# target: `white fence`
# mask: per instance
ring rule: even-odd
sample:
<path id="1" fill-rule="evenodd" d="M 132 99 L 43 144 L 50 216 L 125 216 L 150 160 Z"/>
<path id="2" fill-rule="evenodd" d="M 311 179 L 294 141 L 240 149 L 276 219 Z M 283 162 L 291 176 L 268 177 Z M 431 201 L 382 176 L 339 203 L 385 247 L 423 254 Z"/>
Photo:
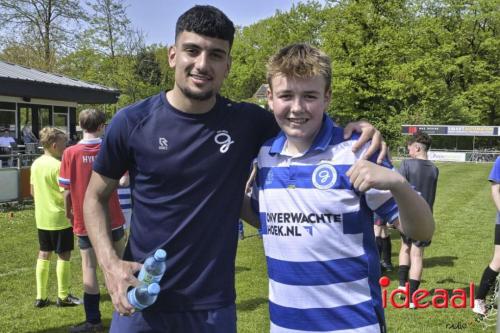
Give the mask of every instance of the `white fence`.
<path id="1" fill-rule="evenodd" d="M 25 200 L 30 198 L 30 168 L 33 160 L 40 156 L 39 154 L 22 154 L 19 153 L 15 154 L 0 154 L 0 203 Z"/>
<path id="2" fill-rule="evenodd" d="M 494 162 L 499 155 L 500 157 L 500 151 L 490 150 L 486 149 L 482 150 L 437 150 L 431 149 L 428 153 L 429 159 L 435 161 L 463 162 L 470 162 L 479 163 L 490 162 Z M 398 158 L 409 158 L 407 150 L 405 147 L 398 147 Z"/>

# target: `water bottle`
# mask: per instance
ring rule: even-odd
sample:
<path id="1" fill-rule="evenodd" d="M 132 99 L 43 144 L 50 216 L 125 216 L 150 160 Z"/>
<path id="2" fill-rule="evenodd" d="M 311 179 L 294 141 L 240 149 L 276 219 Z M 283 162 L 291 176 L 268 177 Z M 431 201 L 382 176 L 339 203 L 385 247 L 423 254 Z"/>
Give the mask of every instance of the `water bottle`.
<path id="1" fill-rule="evenodd" d="M 140 311 L 153 304 L 156 300 L 160 291 L 160 287 L 157 283 L 153 283 L 148 285 L 141 285 L 132 289 L 127 293 L 127 297 L 129 302 L 135 309 Z"/>
<path id="2" fill-rule="evenodd" d="M 147 258 L 144 263 L 139 273 L 138 280 L 147 285 L 153 283 L 159 283 L 166 269 L 166 252 L 162 249 L 158 249 L 153 256 Z"/>

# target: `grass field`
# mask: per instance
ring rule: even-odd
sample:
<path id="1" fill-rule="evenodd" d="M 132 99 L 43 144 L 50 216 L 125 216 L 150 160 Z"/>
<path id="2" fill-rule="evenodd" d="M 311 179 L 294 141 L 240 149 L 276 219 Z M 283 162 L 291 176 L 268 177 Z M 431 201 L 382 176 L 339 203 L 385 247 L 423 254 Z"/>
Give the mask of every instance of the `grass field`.
<path id="1" fill-rule="evenodd" d="M 422 288 L 429 289 L 442 288 L 451 291 L 456 288 L 468 288 L 470 280 L 478 283 L 482 273 L 492 255 L 495 208 L 490 197 L 490 188 L 487 179 L 491 164 L 451 164 L 438 164 L 440 175 L 434 212 L 437 228 L 431 247 L 426 250 Z M 34 309 L 33 304 L 35 296 L 35 267 L 38 245 L 32 206 L 19 210 L 0 210 L 0 332 L 65 332 L 72 325 L 84 320 L 83 307 L 67 308 L 58 308 L 54 305 L 41 309 Z M 268 331 L 266 267 L 260 239 L 254 236 L 240 242 L 236 264 L 238 323 L 239 333 L 263 333 Z M 415 310 L 387 307 L 386 314 L 389 332 L 417 333 L 430 332 L 495 332 L 494 327 L 485 328 L 484 322 L 477 322 L 470 309 L 435 309 L 431 308 Z M 79 251 L 75 251 L 72 261 L 72 292 L 76 295 L 82 295 Z M 111 318 L 112 304 L 103 286 L 101 308 L 106 326 Z M 55 258 L 52 258 L 49 298 L 54 302 L 56 293 L 55 272 Z M 397 271 L 389 275 L 393 283 L 388 287 L 389 291 L 397 287 Z M 397 252 L 400 243 L 393 240 L 393 262 L 397 265 Z M 248 236 L 253 230 L 249 227 L 245 229 Z M 396 233 L 392 239 L 397 239 Z"/>

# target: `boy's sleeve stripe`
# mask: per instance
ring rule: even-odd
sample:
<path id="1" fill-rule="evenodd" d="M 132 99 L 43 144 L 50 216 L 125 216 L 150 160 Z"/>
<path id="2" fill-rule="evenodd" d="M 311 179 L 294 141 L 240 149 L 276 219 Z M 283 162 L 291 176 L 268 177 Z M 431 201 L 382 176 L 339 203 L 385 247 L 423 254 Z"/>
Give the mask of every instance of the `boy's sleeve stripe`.
<path id="1" fill-rule="evenodd" d="M 70 180 L 65 178 L 59 177 L 58 176 L 58 181 L 60 185 L 69 185 L 71 184 Z"/>

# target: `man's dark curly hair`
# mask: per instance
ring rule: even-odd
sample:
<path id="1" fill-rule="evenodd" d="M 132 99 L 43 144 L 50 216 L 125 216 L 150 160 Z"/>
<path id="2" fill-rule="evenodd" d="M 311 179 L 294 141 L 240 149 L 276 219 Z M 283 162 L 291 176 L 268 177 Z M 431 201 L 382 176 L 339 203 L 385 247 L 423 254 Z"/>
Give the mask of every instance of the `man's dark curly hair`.
<path id="1" fill-rule="evenodd" d="M 426 133 L 421 131 L 418 131 L 408 138 L 407 145 L 410 145 L 416 142 L 424 146 L 425 151 L 427 151 L 431 148 L 432 141 L 431 137 Z"/>
<path id="2" fill-rule="evenodd" d="M 234 38 L 235 30 L 233 22 L 221 11 L 217 8 L 209 5 L 196 5 L 181 15 L 177 20 L 175 37 L 176 41 L 178 37 L 183 31 L 191 32 L 209 37 L 222 39 L 228 41 L 231 48 Z"/>

